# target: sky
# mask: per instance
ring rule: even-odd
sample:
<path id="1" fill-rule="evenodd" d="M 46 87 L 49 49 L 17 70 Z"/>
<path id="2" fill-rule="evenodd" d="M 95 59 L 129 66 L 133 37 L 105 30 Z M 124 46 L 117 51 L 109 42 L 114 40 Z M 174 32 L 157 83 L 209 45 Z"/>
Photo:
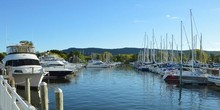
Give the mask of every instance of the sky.
<path id="1" fill-rule="evenodd" d="M 187 37 L 190 45 L 191 45 L 191 38 L 190 9 L 192 9 L 193 21 L 193 35 L 202 36 L 203 39 L 202 46 L 204 50 L 220 51 L 220 0 L 0 0 L 0 52 L 6 52 L 6 46 L 17 44 L 23 40 L 32 41 L 34 44 L 37 51 L 41 52 L 53 49 L 61 50 L 73 47 L 80 48 L 85 48 L 92 47 L 113 49 L 118 48 L 131 47 L 144 48 L 144 42 L 146 42 L 146 46 L 153 48 L 153 29 L 154 33 L 155 43 L 154 48 L 160 48 L 161 38 L 162 36 L 163 48 L 167 33 L 168 39 L 168 48 L 171 48 L 172 36 L 174 37 L 174 48 L 180 50 L 181 42 L 181 30 L 180 21 L 182 21 L 185 29 L 183 36 L 183 49 L 188 49 Z M 146 37 L 147 41 L 143 40 L 146 32 Z M 199 39 L 197 43 L 199 49 Z"/>

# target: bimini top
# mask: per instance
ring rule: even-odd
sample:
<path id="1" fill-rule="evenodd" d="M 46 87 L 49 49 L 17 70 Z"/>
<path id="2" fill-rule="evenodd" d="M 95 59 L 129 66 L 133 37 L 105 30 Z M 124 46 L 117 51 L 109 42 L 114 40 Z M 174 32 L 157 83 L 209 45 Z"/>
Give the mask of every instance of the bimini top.
<path id="1" fill-rule="evenodd" d="M 24 53 L 30 53 L 34 54 L 35 52 L 35 50 L 33 46 L 27 45 L 15 45 L 11 46 L 8 46 L 7 49 L 7 54 L 11 54 Z"/>

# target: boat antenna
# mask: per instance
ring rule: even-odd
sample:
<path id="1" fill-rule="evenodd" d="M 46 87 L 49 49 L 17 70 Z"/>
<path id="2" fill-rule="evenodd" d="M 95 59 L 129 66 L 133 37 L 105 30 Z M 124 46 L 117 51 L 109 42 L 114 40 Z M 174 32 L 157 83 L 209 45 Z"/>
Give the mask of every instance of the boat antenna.
<path id="1" fill-rule="evenodd" d="M 7 23 L 6 26 L 6 31 L 5 36 L 6 40 L 5 41 L 5 47 L 7 47 L 7 39 L 8 35 L 7 30 Z"/>

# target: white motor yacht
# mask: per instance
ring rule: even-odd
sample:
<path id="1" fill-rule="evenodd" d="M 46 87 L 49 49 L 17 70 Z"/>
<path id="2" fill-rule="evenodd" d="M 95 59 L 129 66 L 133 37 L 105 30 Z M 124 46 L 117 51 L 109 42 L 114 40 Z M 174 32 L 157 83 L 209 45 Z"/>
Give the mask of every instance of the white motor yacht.
<path id="1" fill-rule="evenodd" d="M 106 68 L 110 67 L 110 65 L 103 62 L 99 60 L 90 60 L 86 66 L 88 68 Z"/>
<path id="2" fill-rule="evenodd" d="M 65 78 L 65 77 L 73 72 L 75 72 L 76 68 L 74 65 L 72 65 L 66 61 L 64 60 L 51 55 L 44 55 L 46 56 L 40 57 L 40 62 L 43 67 L 45 70 L 45 71 L 49 72 L 48 75 L 45 76 L 48 78 Z"/>
<path id="3" fill-rule="evenodd" d="M 39 87 L 41 82 L 43 78 L 47 73 L 43 71 L 42 66 L 40 65 L 38 57 L 35 54 L 34 46 L 18 44 L 20 45 L 16 45 L 8 46 L 7 49 L 7 54 L 5 58 L 2 61 L 5 67 L 8 68 L 15 80 L 16 85 L 19 86 L 24 86 L 25 84 L 26 78 L 30 78 L 30 86 L 33 87 Z"/>

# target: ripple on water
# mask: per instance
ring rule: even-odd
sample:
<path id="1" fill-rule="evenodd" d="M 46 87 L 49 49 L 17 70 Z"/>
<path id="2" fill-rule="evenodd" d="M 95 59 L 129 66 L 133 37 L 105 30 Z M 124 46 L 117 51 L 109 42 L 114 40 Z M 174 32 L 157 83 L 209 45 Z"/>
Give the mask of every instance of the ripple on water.
<path id="1" fill-rule="evenodd" d="M 183 87 L 180 92 L 180 88 L 179 88 L 174 85 L 170 85 L 165 83 L 160 76 L 150 73 L 137 72 L 130 68 L 119 68 L 97 69 L 88 69 L 88 68 L 81 71 L 75 79 L 71 79 L 70 83 L 66 84 L 64 83 L 60 83 L 49 85 L 49 91 L 53 91 L 53 87 L 59 87 L 63 90 L 64 94 L 64 105 L 65 110 L 128 110 L 177 110 L 189 110 L 187 109 L 196 110 L 201 110 L 199 109 L 208 110 L 215 110 L 216 108 L 220 108 L 220 92 L 214 90 L 206 87 Z M 53 95 L 49 95 L 51 106 L 55 105 L 55 103 Z M 49 108 L 54 109 L 54 106 Z"/>

